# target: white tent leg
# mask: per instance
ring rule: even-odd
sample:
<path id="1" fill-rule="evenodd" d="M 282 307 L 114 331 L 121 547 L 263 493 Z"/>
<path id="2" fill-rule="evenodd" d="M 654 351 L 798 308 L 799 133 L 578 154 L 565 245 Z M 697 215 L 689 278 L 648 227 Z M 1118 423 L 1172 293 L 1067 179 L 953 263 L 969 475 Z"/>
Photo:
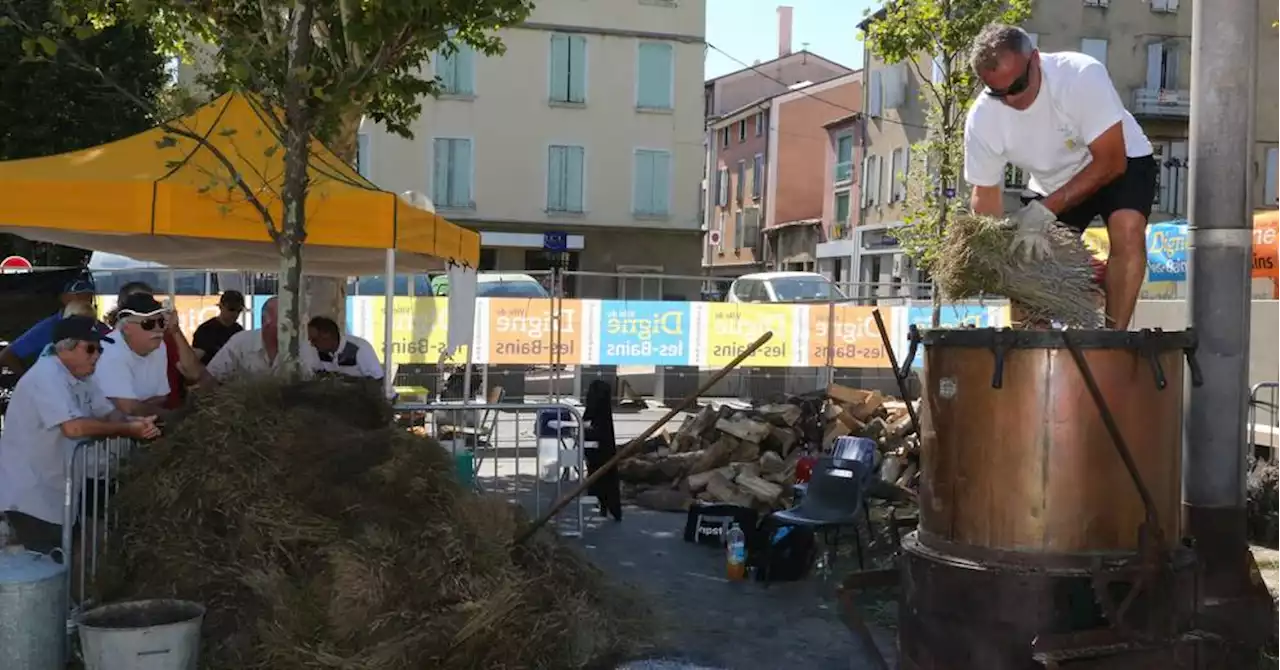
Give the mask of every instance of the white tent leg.
<path id="1" fill-rule="evenodd" d="M 396 249 L 387 249 L 386 254 L 386 263 L 384 273 L 384 297 L 385 295 L 383 356 L 384 370 L 384 390 L 388 398 L 393 395 L 395 371 L 393 365 L 393 336 L 394 314 L 394 285 L 396 269 Z"/>

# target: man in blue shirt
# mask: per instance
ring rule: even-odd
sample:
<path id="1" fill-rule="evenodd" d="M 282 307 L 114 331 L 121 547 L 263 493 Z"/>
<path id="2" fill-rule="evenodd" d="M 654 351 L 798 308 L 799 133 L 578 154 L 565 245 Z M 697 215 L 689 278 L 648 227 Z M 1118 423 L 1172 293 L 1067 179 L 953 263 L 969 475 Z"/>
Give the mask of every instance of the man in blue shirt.
<path id="1" fill-rule="evenodd" d="M 47 345 L 51 344 L 54 325 L 63 319 L 63 309 L 38 322 L 5 348 L 0 350 L 0 367 L 7 368 L 15 375 L 20 376 L 35 363 Z M 90 278 L 86 275 L 67 283 L 60 297 L 65 310 L 66 305 L 79 302 L 92 305 L 95 295 L 95 287 Z"/>

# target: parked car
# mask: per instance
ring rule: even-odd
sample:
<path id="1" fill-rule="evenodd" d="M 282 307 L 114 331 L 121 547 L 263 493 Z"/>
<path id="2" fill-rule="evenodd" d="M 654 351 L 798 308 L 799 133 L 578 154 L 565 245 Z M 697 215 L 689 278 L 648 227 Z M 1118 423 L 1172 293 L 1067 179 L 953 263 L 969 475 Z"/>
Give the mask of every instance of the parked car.
<path id="1" fill-rule="evenodd" d="M 847 300 L 846 296 L 826 277 L 816 272 L 768 272 L 747 274 L 736 279 L 730 287 L 727 296 L 727 302 L 748 303 L 771 303 L 824 302 L 834 300 Z"/>
<path id="2" fill-rule="evenodd" d="M 477 297 L 486 298 L 549 298 L 549 293 L 538 280 L 527 274 L 492 272 L 480 272 L 477 277 Z M 432 294 L 438 296 L 446 296 L 450 293 L 448 275 L 439 275 L 431 279 Z"/>

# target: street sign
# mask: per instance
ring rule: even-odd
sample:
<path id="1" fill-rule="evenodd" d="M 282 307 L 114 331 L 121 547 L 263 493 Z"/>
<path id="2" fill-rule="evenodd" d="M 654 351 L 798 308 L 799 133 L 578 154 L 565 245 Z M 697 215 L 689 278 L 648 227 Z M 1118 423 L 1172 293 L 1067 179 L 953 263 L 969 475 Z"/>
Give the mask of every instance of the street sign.
<path id="1" fill-rule="evenodd" d="M 25 272 L 33 269 L 33 264 L 26 258 L 19 256 L 9 256 L 0 261 L 0 272 L 10 273 L 19 272 Z"/>
<path id="2" fill-rule="evenodd" d="M 568 252 L 568 233 L 561 231 L 544 232 L 543 241 L 543 250 L 551 252 Z"/>

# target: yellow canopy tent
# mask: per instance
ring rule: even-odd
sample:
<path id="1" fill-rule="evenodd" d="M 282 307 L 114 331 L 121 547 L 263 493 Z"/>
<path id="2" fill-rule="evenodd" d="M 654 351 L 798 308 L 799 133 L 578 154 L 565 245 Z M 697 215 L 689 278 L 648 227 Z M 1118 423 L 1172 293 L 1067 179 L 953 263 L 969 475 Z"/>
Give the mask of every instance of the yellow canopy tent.
<path id="1" fill-rule="evenodd" d="M 282 192 L 285 153 L 276 127 L 260 102 L 240 93 L 229 93 L 168 125 L 204 138 L 207 145 L 161 127 L 94 148 L 41 158 L 0 162 L 0 230 L 30 239 L 113 253 L 172 267 L 278 271 L 281 259 L 262 216 L 231 176 L 232 172 L 216 153 L 222 153 L 279 226 L 283 223 Z M 385 273 L 388 249 L 394 249 L 397 272 L 420 272 L 441 268 L 448 259 L 476 266 L 479 255 L 479 235 L 411 205 L 393 193 L 379 189 L 312 138 L 303 268 L 307 275 L 342 276 Z"/>

